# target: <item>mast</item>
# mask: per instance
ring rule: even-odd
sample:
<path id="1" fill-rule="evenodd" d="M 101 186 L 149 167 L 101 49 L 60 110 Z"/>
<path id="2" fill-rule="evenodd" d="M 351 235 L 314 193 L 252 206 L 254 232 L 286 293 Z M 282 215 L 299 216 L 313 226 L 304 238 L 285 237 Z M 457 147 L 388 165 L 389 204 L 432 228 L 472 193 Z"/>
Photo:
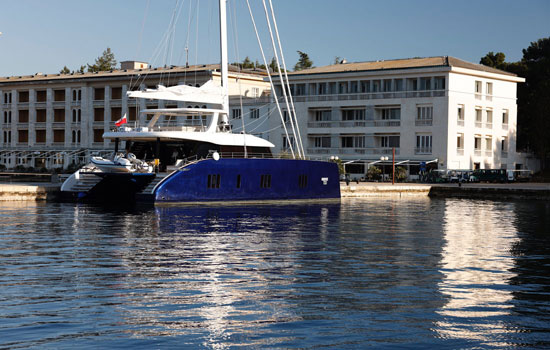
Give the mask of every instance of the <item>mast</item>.
<path id="1" fill-rule="evenodd" d="M 219 10 L 220 32 L 220 60 L 221 82 L 223 97 L 223 101 L 222 108 L 226 113 L 227 119 L 229 116 L 229 92 L 228 85 L 229 87 L 228 76 L 228 65 L 227 42 L 227 29 L 226 6 L 227 0 L 219 0 Z"/>

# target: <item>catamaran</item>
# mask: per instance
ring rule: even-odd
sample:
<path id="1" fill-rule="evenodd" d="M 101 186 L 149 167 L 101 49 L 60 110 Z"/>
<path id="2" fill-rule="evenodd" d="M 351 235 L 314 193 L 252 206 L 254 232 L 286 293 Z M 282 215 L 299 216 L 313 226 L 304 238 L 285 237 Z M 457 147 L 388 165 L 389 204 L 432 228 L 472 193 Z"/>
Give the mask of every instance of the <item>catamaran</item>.
<path id="1" fill-rule="evenodd" d="M 143 201 L 155 203 L 177 203 L 221 201 L 295 200 L 340 198 L 339 176 L 337 164 L 327 161 L 307 160 L 298 142 L 296 154 L 291 148 L 291 155 L 276 156 L 271 150 L 274 146 L 270 141 L 249 134 L 232 132 L 228 119 L 229 104 L 226 17 L 226 0 L 219 0 L 220 32 L 220 60 L 221 86 L 210 80 L 199 87 L 183 85 L 127 92 L 129 97 L 140 99 L 190 102 L 202 104 L 213 108 L 162 108 L 146 109 L 139 111 L 151 117 L 146 126 L 130 126 L 123 124 L 103 134 L 103 138 L 114 141 L 115 149 L 113 159 L 93 158 L 90 163 L 73 174 L 63 184 L 61 189 L 63 196 L 79 200 L 102 201 Z M 124 141 L 124 152 L 118 148 Z M 279 112 L 278 99 L 274 96 Z M 284 96 L 287 102 L 292 96 Z"/>

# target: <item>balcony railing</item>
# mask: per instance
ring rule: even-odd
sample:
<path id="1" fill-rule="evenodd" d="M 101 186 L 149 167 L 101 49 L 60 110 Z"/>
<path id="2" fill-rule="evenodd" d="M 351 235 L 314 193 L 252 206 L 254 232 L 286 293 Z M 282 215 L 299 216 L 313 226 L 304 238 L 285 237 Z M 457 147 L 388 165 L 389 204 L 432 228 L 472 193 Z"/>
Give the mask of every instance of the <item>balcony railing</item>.
<path id="1" fill-rule="evenodd" d="M 458 148 L 457 151 L 457 155 L 459 156 L 463 156 L 464 154 L 464 149 L 462 148 Z"/>
<path id="2" fill-rule="evenodd" d="M 372 155 L 392 155 L 392 148 L 382 147 L 371 148 L 345 147 L 340 148 L 308 148 L 307 151 L 310 154 L 350 154 L 361 155 L 365 154 Z M 400 149 L 395 147 L 396 156 L 400 153 Z"/>
<path id="3" fill-rule="evenodd" d="M 464 124 L 464 120 L 457 120 L 457 124 L 458 126 L 462 126 L 463 127 L 465 123 Z"/>
<path id="4" fill-rule="evenodd" d="M 477 149 L 475 150 L 474 151 L 474 156 L 481 156 L 482 152 L 481 150 Z"/>
<path id="5" fill-rule="evenodd" d="M 508 158 L 508 152 L 502 151 L 501 153 L 501 157 L 504 158 Z"/>
<path id="6" fill-rule="evenodd" d="M 432 147 L 419 147 L 415 148 L 415 154 L 431 154 L 432 152 Z"/>
<path id="7" fill-rule="evenodd" d="M 486 122 L 485 124 L 485 128 L 490 129 L 492 129 L 493 125 L 492 122 Z"/>
<path id="8" fill-rule="evenodd" d="M 476 121 L 475 123 L 475 127 L 478 128 L 482 128 L 483 123 L 480 121 Z"/>
<path id="9" fill-rule="evenodd" d="M 485 97 L 486 101 L 492 101 L 493 99 L 492 95 L 486 95 Z"/>
<path id="10" fill-rule="evenodd" d="M 356 121 L 320 121 L 308 122 L 308 128 L 323 128 L 346 127 L 400 127 L 400 120 L 358 120 Z"/>
<path id="11" fill-rule="evenodd" d="M 415 122 L 415 126 L 432 126 L 433 122 L 433 120 L 431 119 L 416 119 Z"/>
<path id="12" fill-rule="evenodd" d="M 477 100 L 481 100 L 482 99 L 482 95 L 477 93 L 475 95 L 475 99 Z"/>
<path id="13" fill-rule="evenodd" d="M 502 125 L 502 129 L 504 130 L 508 130 L 508 124 L 507 123 L 503 123 Z"/>
<path id="14" fill-rule="evenodd" d="M 293 98 L 295 102 L 307 102 L 324 101 L 359 100 L 384 99 L 401 98 L 433 97 L 440 97 L 445 96 L 446 90 L 428 90 L 426 91 L 410 91 L 388 92 L 357 93 L 339 94 L 315 95 L 306 95 L 298 96 L 294 95 Z"/>
<path id="15" fill-rule="evenodd" d="M 484 153 L 485 156 L 491 157 L 493 155 L 493 151 L 491 150 L 485 150 Z"/>

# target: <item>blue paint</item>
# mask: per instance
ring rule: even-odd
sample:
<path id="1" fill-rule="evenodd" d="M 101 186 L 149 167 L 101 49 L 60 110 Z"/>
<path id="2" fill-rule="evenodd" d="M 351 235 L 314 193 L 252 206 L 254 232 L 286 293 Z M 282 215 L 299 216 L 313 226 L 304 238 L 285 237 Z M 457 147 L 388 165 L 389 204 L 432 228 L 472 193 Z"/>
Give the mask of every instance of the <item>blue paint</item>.
<path id="1" fill-rule="evenodd" d="M 228 158 L 216 161 L 212 159 L 204 160 L 189 165 L 173 174 L 159 185 L 155 191 L 154 196 L 155 202 L 180 202 L 213 201 L 306 199 L 340 198 L 339 174 L 337 165 L 333 163 L 318 161 L 287 159 L 238 159 Z M 219 188 L 208 188 L 208 175 L 220 175 Z M 270 182 L 264 177 L 264 186 L 262 186 L 262 175 L 270 175 Z M 238 178 L 240 174 L 240 186 L 238 186 Z"/>

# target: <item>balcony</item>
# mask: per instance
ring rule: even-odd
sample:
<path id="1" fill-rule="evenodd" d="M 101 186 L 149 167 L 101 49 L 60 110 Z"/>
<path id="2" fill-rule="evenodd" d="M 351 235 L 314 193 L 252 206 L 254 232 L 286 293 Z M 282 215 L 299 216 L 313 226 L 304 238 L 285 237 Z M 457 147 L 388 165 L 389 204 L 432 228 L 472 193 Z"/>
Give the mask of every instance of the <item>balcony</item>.
<path id="1" fill-rule="evenodd" d="M 493 125 L 492 122 L 486 122 L 485 124 L 485 128 L 490 129 L 492 129 Z"/>
<path id="2" fill-rule="evenodd" d="M 399 127 L 400 125 L 400 120 L 374 120 L 372 121 L 367 121 L 367 126 L 376 127 Z"/>
<path id="3" fill-rule="evenodd" d="M 475 99 L 478 100 L 482 100 L 482 95 L 478 93 L 475 94 Z"/>
<path id="4" fill-rule="evenodd" d="M 416 154 L 432 154 L 432 147 L 418 147 L 414 149 L 415 153 Z"/>
<path id="5" fill-rule="evenodd" d="M 433 122 L 433 119 L 416 119 L 415 122 L 415 126 L 432 126 Z"/>
<path id="6" fill-rule="evenodd" d="M 501 154 L 501 158 L 508 158 L 508 152 L 502 151 Z"/>
<path id="7" fill-rule="evenodd" d="M 457 120 L 457 126 L 459 126 L 463 127 L 465 123 L 464 124 L 464 120 Z"/>
<path id="8" fill-rule="evenodd" d="M 492 95 L 486 95 L 485 97 L 486 101 L 492 101 L 493 99 Z"/>
<path id="9" fill-rule="evenodd" d="M 458 148 L 457 151 L 457 156 L 464 156 L 464 149 L 462 148 Z"/>
<path id="10" fill-rule="evenodd" d="M 493 155 L 493 151 L 491 150 L 486 150 L 485 149 L 484 154 L 486 157 L 491 157 Z"/>
<path id="11" fill-rule="evenodd" d="M 483 127 L 483 123 L 480 121 L 476 121 L 475 123 L 475 127 L 477 128 L 481 128 Z"/>
<path id="12" fill-rule="evenodd" d="M 369 148 L 354 148 L 350 147 L 350 148 L 344 147 L 346 148 L 308 148 L 307 151 L 308 154 L 339 154 L 368 155 L 392 155 L 392 148 L 383 147 Z M 395 148 L 396 155 L 399 155 L 399 148 Z"/>
<path id="13" fill-rule="evenodd" d="M 480 156 L 482 155 L 482 151 L 479 149 L 475 149 L 474 152 L 474 156 Z"/>
<path id="14" fill-rule="evenodd" d="M 507 123 L 503 123 L 502 125 L 502 129 L 504 130 L 508 130 L 508 124 Z"/>
<path id="15" fill-rule="evenodd" d="M 427 90 L 425 91 L 409 91 L 387 92 L 359 93 L 338 94 L 316 95 L 308 95 L 298 96 L 294 95 L 293 98 L 295 102 L 305 102 L 328 101 L 357 100 L 387 99 L 404 98 L 433 97 L 440 97 L 445 96 L 446 92 L 445 90 Z"/>
<path id="16" fill-rule="evenodd" d="M 308 122 L 308 128 L 327 128 L 344 127 L 342 128 L 353 127 L 400 127 L 400 120 L 367 120 L 369 121 L 361 120 L 357 120 L 355 121 L 320 121 Z"/>

